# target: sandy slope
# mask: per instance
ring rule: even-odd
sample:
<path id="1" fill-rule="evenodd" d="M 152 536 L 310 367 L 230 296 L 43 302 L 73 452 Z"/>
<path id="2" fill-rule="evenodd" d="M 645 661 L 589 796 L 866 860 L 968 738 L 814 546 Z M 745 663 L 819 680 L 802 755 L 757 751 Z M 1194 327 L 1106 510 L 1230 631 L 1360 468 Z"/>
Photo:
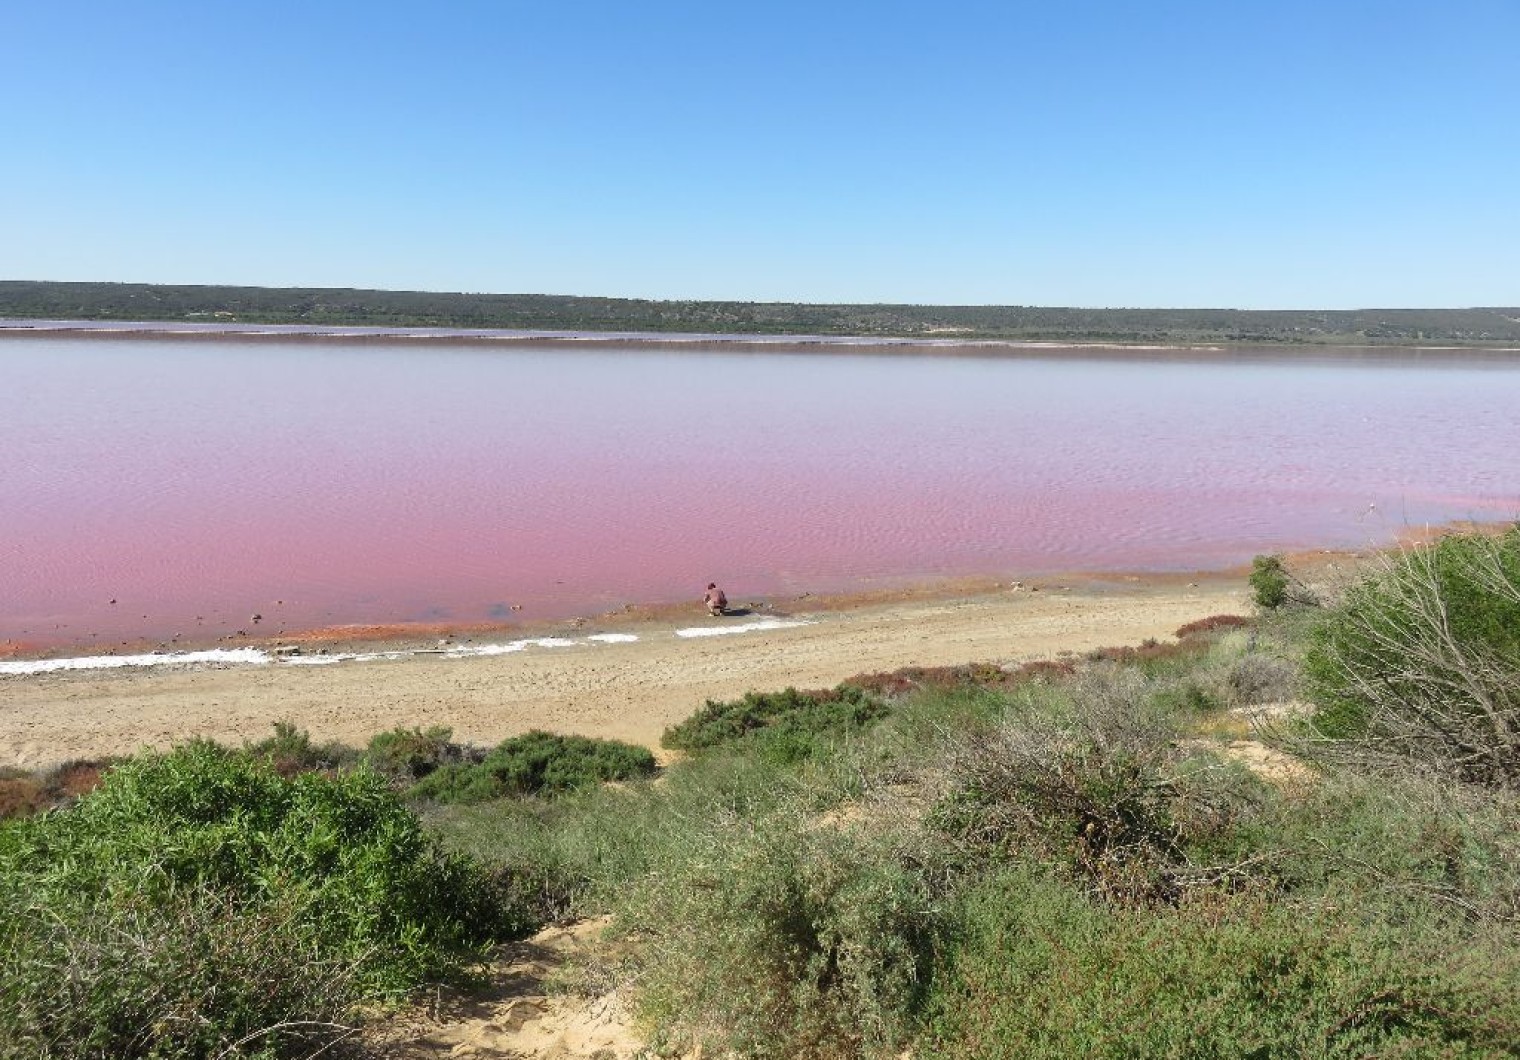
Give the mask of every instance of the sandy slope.
<path id="1" fill-rule="evenodd" d="M 1217 613 L 1243 613 L 1247 606 L 1243 579 L 1219 577 L 1191 583 L 1177 579 L 1131 580 L 1121 588 L 1043 583 L 1040 588 L 871 603 L 803 615 L 809 626 L 706 638 L 678 639 L 675 628 L 754 621 L 750 618 L 670 617 L 616 626 L 641 638 L 635 643 L 579 643 L 572 647 L 532 649 L 502 656 L 453 659 L 424 655 L 399 660 L 298 668 L 280 663 L 255 667 L 86 672 L 0 678 L 0 765 L 42 766 L 70 758 L 124 753 L 198 736 L 233 742 L 267 735 L 274 720 L 290 719 L 320 738 L 363 744 L 374 733 L 399 725 L 446 725 L 461 739 L 489 744 L 532 728 L 615 737 L 655 746 L 663 729 L 713 698 L 732 698 L 747 690 L 830 686 L 852 675 L 914 665 L 942 665 L 978 661 L 1019 661 L 1168 636 L 1186 621 Z"/>

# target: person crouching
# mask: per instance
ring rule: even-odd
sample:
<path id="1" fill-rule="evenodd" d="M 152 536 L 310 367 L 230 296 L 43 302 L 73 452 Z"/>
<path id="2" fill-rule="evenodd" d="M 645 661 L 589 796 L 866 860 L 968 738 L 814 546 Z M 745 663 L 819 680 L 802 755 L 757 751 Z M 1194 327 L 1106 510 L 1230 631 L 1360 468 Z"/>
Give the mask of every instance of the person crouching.
<path id="1" fill-rule="evenodd" d="M 728 603 L 725 593 L 714 583 L 709 583 L 703 601 L 707 608 L 710 616 L 721 616 L 725 614 Z"/>

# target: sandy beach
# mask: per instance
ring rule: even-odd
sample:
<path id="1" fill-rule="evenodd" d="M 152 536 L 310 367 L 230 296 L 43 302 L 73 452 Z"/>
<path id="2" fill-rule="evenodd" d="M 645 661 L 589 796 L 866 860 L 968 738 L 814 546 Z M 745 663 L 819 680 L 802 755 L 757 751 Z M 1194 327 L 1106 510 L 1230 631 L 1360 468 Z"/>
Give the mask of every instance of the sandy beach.
<path id="1" fill-rule="evenodd" d="M 534 728 L 622 739 L 656 747 L 663 729 L 712 699 L 734 698 L 749 690 L 830 687 L 856 674 L 979 661 L 1014 663 L 1171 636 L 1180 625 L 1203 616 L 1249 611 L 1244 577 L 1232 574 L 1069 579 L 994 586 L 990 583 L 767 607 L 753 614 L 710 619 L 698 608 L 642 612 L 531 633 L 568 642 L 490 655 L 440 655 L 436 633 L 361 645 L 332 641 L 326 650 L 403 651 L 399 658 L 306 665 L 167 666 L 0 676 L 0 766 L 43 767 L 70 759 L 123 754 L 202 736 L 235 743 L 268 735 L 275 721 L 291 720 L 317 738 L 363 744 L 375 733 L 399 726 L 449 726 L 460 740 L 488 744 Z M 493 639 L 480 630 L 450 643 L 484 645 Z M 731 635 L 679 636 L 676 631 L 726 629 Z"/>

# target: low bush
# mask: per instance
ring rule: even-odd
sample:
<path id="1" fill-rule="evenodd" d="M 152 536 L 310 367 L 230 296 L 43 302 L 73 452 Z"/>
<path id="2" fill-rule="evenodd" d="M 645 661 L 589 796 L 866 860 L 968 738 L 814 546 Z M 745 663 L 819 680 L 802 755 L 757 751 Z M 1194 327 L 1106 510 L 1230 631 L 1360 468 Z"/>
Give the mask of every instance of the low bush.
<path id="1" fill-rule="evenodd" d="M 453 742 L 451 728 L 432 726 L 426 729 L 399 727 L 372 737 L 365 751 L 364 760 L 370 766 L 405 787 L 446 765 L 475 764 L 485 759 L 486 751 Z"/>
<path id="2" fill-rule="evenodd" d="M 555 916 L 569 909 L 582 916 L 610 912 L 634 881 L 660 872 L 689 853 L 690 834 L 706 821 L 763 818 L 780 806 L 808 800 L 795 771 L 774 766 L 751 756 L 713 755 L 686 762 L 668 772 L 662 784 L 594 785 L 547 799 L 502 799 L 484 803 L 419 803 L 427 827 L 449 848 L 515 873 L 525 882 L 536 880 L 545 917 Z"/>
<path id="3" fill-rule="evenodd" d="M 1520 785 L 1520 527 L 1498 538 L 1476 534 L 1450 535 L 1432 546 L 1405 551 L 1353 587 L 1313 631 L 1304 666 L 1319 734 L 1335 742 L 1319 749 L 1369 762 L 1401 760 L 1487 784 Z"/>
<path id="4" fill-rule="evenodd" d="M 666 730 L 661 741 L 666 748 L 696 753 L 704 752 L 749 738 L 759 754 L 778 762 L 795 762 L 824 754 L 844 736 L 861 730 L 888 714 L 888 708 L 879 698 L 860 688 L 846 684 L 828 692 L 800 692 L 792 687 L 778 693 L 748 693 L 740 700 L 728 702 L 709 701 L 704 708 L 686 720 Z"/>
<path id="5" fill-rule="evenodd" d="M 46 807 L 49 803 L 40 778 L 24 770 L 4 768 L 0 770 L 0 819 L 26 816 Z"/>
<path id="6" fill-rule="evenodd" d="M 1047 676 L 1067 663 L 1031 663 L 1011 671 L 995 663 L 983 662 L 936 666 L 906 666 L 893 671 L 857 675 L 847 680 L 843 685 L 897 700 L 922 690 L 947 691 L 968 688 L 995 688 L 1011 686 L 1032 675 Z"/>
<path id="7" fill-rule="evenodd" d="M 894 1054 L 909 1037 L 931 978 L 936 927 L 934 900 L 921 879 L 887 841 L 861 831 L 809 827 L 805 814 L 786 810 L 766 817 L 712 822 L 689 832 L 687 856 L 673 859 L 659 875 L 635 883 L 622 905 L 618 926 L 641 940 L 632 971 L 638 981 L 637 1003 L 644 1018 L 659 1029 L 655 1045 L 694 1043 L 716 1054 L 763 1058 L 880 1056 Z"/>
<path id="8" fill-rule="evenodd" d="M 1469 1057 L 1513 1056 L 1520 1037 L 1520 972 L 1513 955 L 1477 940 L 1440 950 L 1437 935 L 1409 926 L 1362 925 L 1336 914 L 1267 903 L 1254 897 L 1227 899 L 1156 912 L 1103 906 L 1034 871 L 1016 868 L 972 891 L 962 907 L 952 965 L 937 985 L 927 1032 L 914 1054 L 928 1058 L 1231 1057 L 1357 1058 L 1371 1056 Z"/>
<path id="9" fill-rule="evenodd" d="M 1233 771 L 1187 767 L 1175 711 L 1159 709 L 1153 689 L 1136 668 L 1106 668 L 1085 670 L 1072 688 L 1072 704 L 1065 710 L 1036 710 L 1008 716 L 996 727 L 967 733 L 946 748 L 945 791 L 931 812 L 931 824 L 959 844 L 971 862 L 987 864 L 1011 857 L 1037 855 L 1111 900 L 1130 903 L 1177 902 L 1190 887 L 1243 883 L 1241 865 L 1253 856 L 1232 850 L 1235 829 L 1257 809 L 1253 787 Z"/>
<path id="10" fill-rule="evenodd" d="M 1253 559 L 1248 581 L 1252 591 L 1252 602 L 1262 610 L 1275 610 L 1289 601 L 1289 580 L 1281 555 L 1257 555 Z"/>
<path id="11" fill-rule="evenodd" d="M 356 996 L 351 960 L 314 946 L 299 900 L 275 899 L 250 908 L 215 892 L 190 890 L 147 901 L 125 894 L 65 908 L 28 909 L 36 919 L 0 928 L 0 1058 L 7 1060 L 116 1060 L 120 1058 L 307 1058 L 341 1039 L 345 1017 Z M 21 907 L 7 899 L 7 914 Z"/>
<path id="12" fill-rule="evenodd" d="M 1297 692 L 1300 674 L 1298 664 L 1282 656 L 1255 651 L 1244 654 L 1232 661 L 1225 675 L 1225 681 L 1232 706 L 1252 706 L 1291 699 Z"/>
<path id="13" fill-rule="evenodd" d="M 1102 647 L 1088 652 L 1085 657 L 1089 663 L 1105 663 L 1136 667 L 1149 676 L 1188 668 L 1198 658 L 1209 653 L 1209 644 L 1206 638 L 1192 637 L 1173 642 L 1161 642 L 1151 637 L 1137 646 Z"/>
<path id="14" fill-rule="evenodd" d="M 1184 624 L 1176 630 L 1175 636 L 1179 639 L 1233 629 L 1248 628 L 1252 627 L 1252 621 L 1242 616 L 1230 614 L 1217 614 Z"/>
<path id="15" fill-rule="evenodd" d="M 25 816 L 44 810 L 67 806 L 99 785 L 103 776 L 116 762 L 112 759 L 85 759 L 68 761 L 55 767 L 38 772 L 9 767 L 0 767 L 0 820 Z"/>
<path id="16" fill-rule="evenodd" d="M 410 790 L 411 797 L 447 803 L 473 803 L 510 796 L 559 795 L 608 781 L 627 780 L 653 775 L 658 765 L 649 749 L 617 741 L 535 731 L 504 741 L 477 763 L 444 765 L 429 773 Z"/>
<path id="17" fill-rule="evenodd" d="M 319 744 L 313 742 L 308 732 L 287 721 L 275 722 L 273 735 L 260 741 L 247 743 L 244 748 L 254 756 L 267 759 L 278 774 L 285 777 L 291 777 L 303 772 L 330 771 L 355 764 L 360 754 L 353 748 L 336 741 Z"/>
<path id="18" fill-rule="evenodd" d="M 1520 796 L 1416 774 L 1391 775 L 1332 770 L 1311 788 L 1273 803 L 1264 832 L 1277 851 L 1275 865 L 1284 889 L 1295 896 L 1395 919 L 1417 920 L 1434 909 L 1474 924 L 1485 924 L 1500 938 L 1520 922 L 1520 832 L 1513 823 L 1520 818 Z"/>
<path id="19" fill-rule="evenodd" d="M 358 999 L 391 996 L 425 982 L 453 975 L 489 941 L 523 927 L 500 880 L 463 858 L 441 852 L 381 777 L 370 771 L 281 777 L 267 757 L 199 743 L 122 762 L 72 808 L 0 826 L 0 1056 L 189 1058 L 221 1055 L 250 1035 L 241 1055 L 304 1055 L 311 1035 Z"/>

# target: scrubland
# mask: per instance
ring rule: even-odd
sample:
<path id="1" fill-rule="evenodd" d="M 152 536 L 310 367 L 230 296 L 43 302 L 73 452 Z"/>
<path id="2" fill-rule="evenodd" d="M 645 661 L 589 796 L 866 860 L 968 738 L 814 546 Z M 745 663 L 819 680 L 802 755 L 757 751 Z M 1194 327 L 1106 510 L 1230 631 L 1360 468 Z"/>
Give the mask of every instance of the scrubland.
<path id="1" fill-rule="evenodd" d="M 16 774 L 0 783 L 14 818 L 0 827 L 0 1057 L 288 1057 L 364 1055 L 370 1029 L 452 981 L 466 991 L 493 945 L 555 922 L 604 917 L 602 940 L 556 977 L 562 995 L 625 997 L 649 1055 L 773 1057 L 1488 1057 L 1520 1054 L 1520 876 L 1515 729 L 1520 698 L 1520 533 L 1460 536 L 1388 557 L 1340 585 L 1300 585 L 1281 563 L 1256 566 L 1257 616 L 1198 621 L 1171 639 L 1006 668 L 989 662 L 862 675 L 831 690 L 765 690 L 709 705 L 664 735 L 673 762 L 661 770 L 643 747 L 533 733 L 488 749 L 454 743 L 448 730 L 393 730 L 362 750 L 315 743 L 292 725 L 241 749 L 203 743 L 90 767 L 92 784 Z"/>

